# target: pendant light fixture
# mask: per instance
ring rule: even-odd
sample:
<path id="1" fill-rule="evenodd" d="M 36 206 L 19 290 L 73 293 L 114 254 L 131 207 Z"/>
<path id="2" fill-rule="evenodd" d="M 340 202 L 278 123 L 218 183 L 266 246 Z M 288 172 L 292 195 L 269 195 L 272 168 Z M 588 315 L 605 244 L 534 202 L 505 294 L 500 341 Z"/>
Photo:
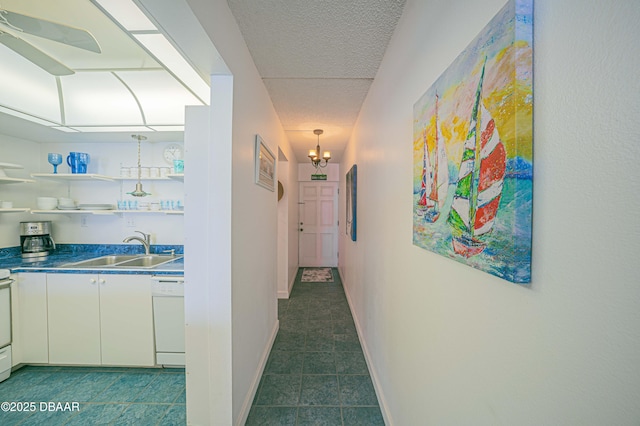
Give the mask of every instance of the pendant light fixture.
<path id="1" fill-rule="evenodd" d="M 138 177 L 137 175 L 138 180 L 134 191 L 127 193 L 135 197 L 142 197 L 147 196 L 151 194 L 144 191 L 142 187 L 141 178 L 141 152 L 140 148 L 141 144 L 141 140 L 146 140 L 147 137 L 140 135 L 131 135 L 133 139 L 137 139 L 138 146 L 137 157 L 137 171 Z"/>
<path id="2" fill-rule="evenodd" d="M 321 153 L 319 142 L 319 136 L 324 133 L 322 129 L 316 129 L 312 132 L 317 136 L 317 145 L 315 150 L 310 150 L 308 156 L 310 158 L 312 165 L 317 169 L 326 167 L 331 157 L 330 151 L 324 151 L 322 158 L 320 158 L 320 151 Z"/>

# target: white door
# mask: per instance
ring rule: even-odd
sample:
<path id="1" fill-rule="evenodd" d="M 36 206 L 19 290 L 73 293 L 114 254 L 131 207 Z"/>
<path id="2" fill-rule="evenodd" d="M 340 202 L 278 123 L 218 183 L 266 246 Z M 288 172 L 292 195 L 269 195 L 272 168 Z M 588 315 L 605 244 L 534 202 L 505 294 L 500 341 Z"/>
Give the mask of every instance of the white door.
<path id="1" fill-rule="evenodd" d="M 338 261 L 338 182 L 300 182 L 299 248 L 300 252 L 299 261 L 301 267 L 337 267 Z"/>

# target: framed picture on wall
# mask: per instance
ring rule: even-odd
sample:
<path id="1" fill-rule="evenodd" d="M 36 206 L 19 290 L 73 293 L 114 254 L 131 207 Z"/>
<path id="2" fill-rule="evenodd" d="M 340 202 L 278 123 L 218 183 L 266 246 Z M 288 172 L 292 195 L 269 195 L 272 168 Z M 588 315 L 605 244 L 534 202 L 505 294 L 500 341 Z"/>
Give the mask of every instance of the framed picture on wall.
<path id="1" fill-rule="evenodd" d="M 275 157 L 260 135 L 256 135 L 255 146 L 255 183 L 271 191 L 275 191 L 275 177 L 276 173 L 275 166 Z"/>

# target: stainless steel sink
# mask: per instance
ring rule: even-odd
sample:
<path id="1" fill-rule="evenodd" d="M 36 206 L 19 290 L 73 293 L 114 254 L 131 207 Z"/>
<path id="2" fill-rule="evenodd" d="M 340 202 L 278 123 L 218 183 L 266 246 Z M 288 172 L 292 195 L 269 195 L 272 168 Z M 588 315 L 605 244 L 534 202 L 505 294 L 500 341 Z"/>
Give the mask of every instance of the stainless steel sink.
<path id="1" fill-rule="evenodd" d="M 77 262 L 68 263 L 61 266 L 63 268 L 99 268 L 110 267 L 119 268 L 150 268 L 182 258 L 184 256 L 160 255 L 156 254 L 148 255 L 108 255 Z"/>
<path id="2" fill-rule="evenodd" d="M 74 262 L 62 265 L 62 267 L 91 267 L 112 266 L 121 262 L 127 261 L 138 257 L 141 255 L 108 255 L 100 257 L 77 262 Z"/>
<path id="3" fill-rule="evenodd" d="M 146 256 L 141 256 L 134 259 L 122 262 L 114 266 L 124 268 L 149 268 L 173 261 L 182 258 L 182 256 L 160 255 L 144 255 Z"/>

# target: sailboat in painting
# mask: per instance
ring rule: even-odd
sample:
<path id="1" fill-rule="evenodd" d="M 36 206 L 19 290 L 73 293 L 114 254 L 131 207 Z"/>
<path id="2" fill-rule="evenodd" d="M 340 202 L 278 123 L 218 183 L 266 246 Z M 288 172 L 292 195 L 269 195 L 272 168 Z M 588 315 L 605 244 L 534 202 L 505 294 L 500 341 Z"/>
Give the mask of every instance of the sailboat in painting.
<path id="1" fill-rule="evenodd" d="M 426 222 L 433 223 L 439 218 L 447 196 L 449 180 L 448 163 L 445 146 L 445 142 L 441 132 L 438 117 L 438 96 L 436 93 L 435 119 L 436 135 L 433 163 L 431 161 L 431 156 L 429 152 L 427 140 L 426 129 L 423 133 L 423 140 L 424 144 L 423 153 L 423 161 L 422 178 L 420 194 L 417 204 L 417 211 L 419 215 L 423 216 Z"/>
<path id="2" fill-rule="evenodd" d="M 494 120 L 482 101 L 482 88 L 486 63 L 485 59 L 477 89 L 475 103 L 472 113 L 467 138 L 464 144 L 457 185 L 448 219 L 452 234 L 452 244 L 455 253 L 468 258 L 482 252 L 487 245 L 482 238 L 491 232 L 500 205 L 506 166 L 506 152 L 497 130 Z"/>

